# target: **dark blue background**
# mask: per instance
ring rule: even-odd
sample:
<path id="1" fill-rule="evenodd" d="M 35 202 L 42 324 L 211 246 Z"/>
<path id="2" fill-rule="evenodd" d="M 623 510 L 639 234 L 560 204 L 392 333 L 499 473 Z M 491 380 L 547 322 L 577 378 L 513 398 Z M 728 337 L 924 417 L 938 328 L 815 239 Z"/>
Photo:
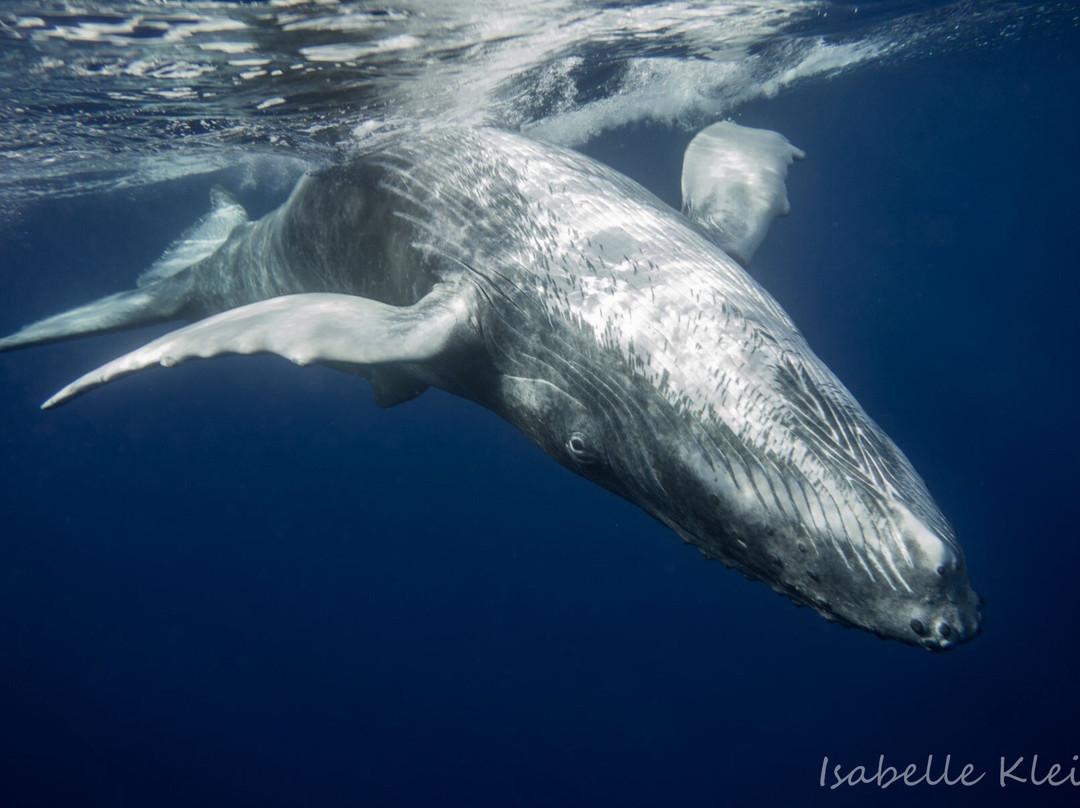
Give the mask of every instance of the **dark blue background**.
<path id="1" fill-rule="evenodd" d="M 565 472 L 492 414 L 436 391 L 388 412 L 375 408 L 366 382 L 269 358 L 231 358 L 136 376 L 49 414 L 36 405 L 69 380 L 149 338 L 146 330 L 0 356 L 0 806 L 109 805 L 411 806 L 665 805 L 1076 804 L 1078 789 L 996 785 L 999 756 L 1072 764 L 1080 749 L 1076 654 L 1080 557 L 1078 518 L 1076 187 L 1080 187 L 1080 53 L 1075 36 L 1060 34 L 998 48 L 909 61 L 805 85 L 741 111 L 740 122 L 778 129 L 809 154 L 789 177 L 793 215 L 777 224 L 757 256 L 754 272 L 792 314 L 818 352 L 914 461 L 961 535 L 975 586 L 988 600 L 984 636 L 943 656 L 836 627 L 701 557 L 635 508 Z M 140 192 L 42 205 L 0 230 L 0 332 L 126 286 L 206 207 L 208 181 L 191 180 Z M 847 767 L 876 764 L 880 753 L 896 766 L 949 755 L 988 774 L 977 787 L 819 788 L 822 755 Z M 589 149 L 675 202 L 684 133 L 644 126 L 611 135 Z M 240 194 L 255 213 L 275 202 L 255 189 Z"/>

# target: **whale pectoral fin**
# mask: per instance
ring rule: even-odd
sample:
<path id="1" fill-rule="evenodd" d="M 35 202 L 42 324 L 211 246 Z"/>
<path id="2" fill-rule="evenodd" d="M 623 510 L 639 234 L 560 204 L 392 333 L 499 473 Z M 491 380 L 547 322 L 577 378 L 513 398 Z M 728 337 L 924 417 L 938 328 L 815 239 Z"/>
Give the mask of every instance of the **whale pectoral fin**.
<path id="1" fill-rule="evenodd" d="M 790 212 L 785 182 L 789 165 L 796 159 L 803 159 L 805 154 L 776 132 L 745 127 L 729 122 L 721 122 L 705 128 L 691 141 L 684 155 L 682 181 L 683 212 L 706 231 L 715 243 L 744 266 L 748 265 L 774 219 Z"/>
<path id="2" fill-rule="evenodd" d="M 465 304 L 458 298 L 434 292 L 410 307 L 396 307 L 361 297 L 339 294 L 310 293 L 279 297 L 229 310 L 172 332 L 77 379 L 42 404 L 43 409 L 54 407 L 105 383 L 155 365 L 168 367 L 192 358 L 207 358 L 225 354 L 275 353 L 301 365 L 322 363 L 360 367 L 399 362 L 423 362 L 440 354 L 464 320 Z"/>
<path id="3" fill-rule="evenodd" d="M 183 303 L 183 285 L 170 280 L 162 283 L 106 296 L 96 301 L 35 322 L 8 336 L 0 339 L 0 352 L 63 340 L 78 336 L 106 333 L 174 319 Z"/>
<path id="4" fill-rule="evenodd" d="M 212 254 L 226 241 L 235 228 L 247 221 L 247 213 L 223 188 L 215 187 L 211 192 L 212 210 L 171 246 L 159 260 L 138 278 L 137 288 L 106 296 L 97 300 L 27 325 L 17 332 L 0 339 L 0 352 L 83 336 L 102 334 L 180 318 L 192 288 L 192 279 L 186 271 Z"/>

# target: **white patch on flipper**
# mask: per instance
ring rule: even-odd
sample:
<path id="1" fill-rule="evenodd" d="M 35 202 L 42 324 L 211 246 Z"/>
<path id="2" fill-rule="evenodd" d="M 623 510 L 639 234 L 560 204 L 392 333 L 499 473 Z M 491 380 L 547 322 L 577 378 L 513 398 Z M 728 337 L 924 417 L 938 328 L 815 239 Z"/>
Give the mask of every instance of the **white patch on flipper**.
<path id="1" fill-rule="evenodd" d="M 749 263 L 774 219 L 790 212 L 785 183 L 788 168 L 795 159 L 802 159 L 806 155 L 775 131 L 746 128 L 730 122 L 719 122 L 705 129 L 692 140 L 684 155 L 682 178 L 683 212 L 705 229 L 719 246 L 745 266 Z"/>

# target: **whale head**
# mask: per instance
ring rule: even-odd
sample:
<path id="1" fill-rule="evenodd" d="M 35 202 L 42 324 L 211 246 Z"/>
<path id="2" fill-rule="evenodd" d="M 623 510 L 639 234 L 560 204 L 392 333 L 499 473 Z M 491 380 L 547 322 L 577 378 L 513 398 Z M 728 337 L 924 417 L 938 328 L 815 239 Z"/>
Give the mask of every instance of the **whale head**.
<path id="1" fill-rule="evenodd" d="M 953 530 L 908 460 L 810 350 L 791 341 L 783 350 L 767 339 L 756 351 L 744 340 L 737 362 L 668 362 L 661 382 L 641 369 L 643 363 L 592 362 L 587 369 L 564 357 L 548 357 L 548 366 L 571 367 L 553 380 L 503 379 L 502 400 L 517 403 L 505 414 L 566 467 L 642 507 L 709 558 L 719 560 L 839 624 L 936 651 L 947 650 L 976 636 L 981 628 L 980 600 L 969 584 L 964 556 Z"/>
<path id="2" fill-rule="evenodd" d="M 788 357 L 763 378 L 785 380 L 752 397 L 758 402 L 756 415 L 740 424 L 729 406 L 722 418 L 717 407 L 679 413 L 646 455 L 633 461 L 637 469 L 649 468 L 654 486 L 641 504 L 709 557 L 718 559 L 837 623 L 935 651 L 947 650 L 979 635 L 982 623 L 981 600 L 969 584 L 966 561 L 954 531 L 901 450 L 875 425 L 838 381 L 811 354 L 796 361 Z M 650 488 L 639 471 L 633 474 L 639 492 Z M 790 385 L 792 367 L 800 368 L 800 384 Z"/>
<path id="3" fill-rule="evenodd" d="M 634 501 L 708 556 L 741 571 L 748 579 L 759 580 L 832 621 L 934 651 L 945 651 L 973 638 L 982 631 L 981 600 L 970 585 L 964 555 L 952 529 L 899 449 L 878 431 L 873 461 L 880 476 L 861 475 L 835 451 L 815 456 L 796 443 L 784 459 L 744 445 L 739 452 L 710 437 L 727 432 L 713 423 L 692 422 L 679 429 L 677 418 L 647 441 L 633 423 L 599 429 L 582 427 L 582 420 L 565 431 L 562 452 L 574 470 Z"/>

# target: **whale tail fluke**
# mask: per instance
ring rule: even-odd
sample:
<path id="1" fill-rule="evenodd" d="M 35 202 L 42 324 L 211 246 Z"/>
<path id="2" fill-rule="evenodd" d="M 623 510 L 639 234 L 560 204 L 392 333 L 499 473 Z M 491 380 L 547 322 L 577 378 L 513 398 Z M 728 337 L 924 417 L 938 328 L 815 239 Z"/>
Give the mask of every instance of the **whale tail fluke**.
<path id="1" fill-rule="evenodd" d="M 187 302 L 192 285 L 192 276 L 187 270 L 214 253 L 225 241 L 236 226 L 247 221 L 247 213 L 224 189 L 216 187 L 211 192 L 212 207 L 210 212 L 182 235 L 155 263 L 138 278 L 137 288 L 107 296 L 93 302 L 35 322 L 0 340 L 0 351 L 33 346 L 71 338 L 112 332 L 179 318 Z"/>
<path id="2" fill-rule="evenodd" d="M 184 232 L 163 254 L 157 261 L 138 278 L 137 285 L 142 288 L 175 276 L 213 254 L 225 242 L 236 227 L 248 221 L 248 213 L 231 194 L 223 188 L 215 185 L 211 190 L 211 211 Z"/>

